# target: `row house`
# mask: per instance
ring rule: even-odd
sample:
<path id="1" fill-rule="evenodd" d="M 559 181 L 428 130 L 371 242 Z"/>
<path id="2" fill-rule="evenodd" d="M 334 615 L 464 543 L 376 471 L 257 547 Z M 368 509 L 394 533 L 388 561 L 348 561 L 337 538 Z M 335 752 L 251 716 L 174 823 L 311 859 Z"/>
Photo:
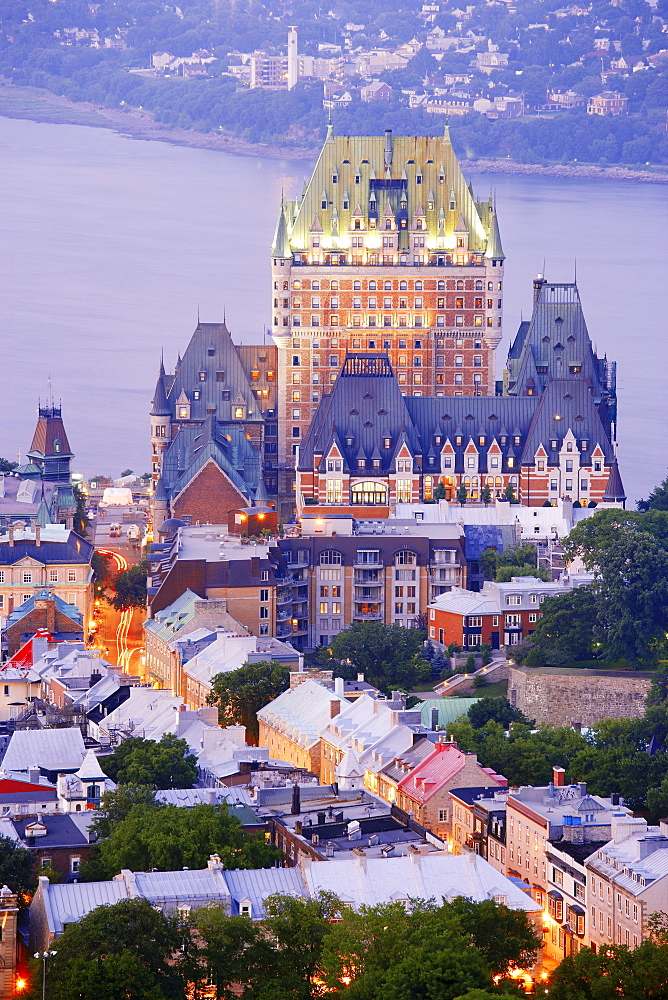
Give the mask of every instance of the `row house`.
<path id="1" fill-rule="evenodd" d="M 320 776 L 322 751 L 320 734 L 330 720 L 336 718 L 342 709 L 344 698 L 310 676 L 310 672 L 305 672 L 301 675 L 291 675 L 291 687 L 261 709 L 257 714 L 259 726 L 259 745 L 268 747 L 270 756 L 275 759 L 288 761 L 294 766 Z"/>
<path id="2" fill-rule="evenodd" d="M 19 524 L 8 525 L 0 534 L 0 617 L 11 615 L 14 610 L 46 588 L 64 602 L 76 608 L 88 622 L 93 594 L 93 574 L 91 562 L 95 546 L 64 525 L 50 523 L 45 525 L 33 524 L 26 526 Z"/>
<path id="3" fill-rule="evenodd" d="M 411 770 L 398 784 L 396 805 L 405 813 L 411 815 L 417 822 L 448 842 L 450 848 L 454 844 L 453 830 L 451 789 L 466 787 L 500 788 L 507 785 L 506 778 L 479 764 L 475 753 L 461 751 L 455 743 L 443 741 L 435 744 L 431 753 Z"/>
<path id="4" fill-rule="evenodd" d="M 466 649 L 488 644 L 494 649 L 518 644 L 534 631 L 541 616 L 540 607 L 546 598 L 566 593 L 574 584 L 573 577 L 554 583 L 545 582 L 534 577 L 514 577 L 507 583 L 485 582 L 481 590 L 475 593 L 458 588 L 440 596 L 430 605 L 428 615 L 429 638 L 445 646 L 454 643 Z"/>
<path id="5" fill-rule="evenodd" d="M 407 380 L 427 393 L 435 391 L 436 352 L 451 354 L 456 342 L 480 341 L 480 392 L 494 391 L 495 351 L 501 339 L 504 258 L 493 201 L 477 201 L 461 172 L 446 128 L 442 137 L 394 137 L 390 131 L 379 137 L 334 136 L 330 127 L 320 156 L 300 199 L 282 202 L 272 249 L 272 329 L 279 356 L 279 419 L 281 446 L 279 464 L 289 469 L 323 392 L 329 391 L 346 352 L 363 339 L 368 350 L 388 352 L 397 368 L 404 356 Z M 454 364 L 442 368 L 443 386 L 454 386 Z M 297 406 L 292 395 L 295 390 L 302 393 Z"/>
<path id="6" fill-rule="evenodd" d="M 588 916 L 587 943 L 595 952 L 612 945 L 634 948 L 651 937 L 647 919 L 656 911 L 666 913 L 668 896 L 668 822 L 662 820 L 659 826 L 649 826 L 644 818 L 631 816 L 625 811 L 617 810 L 612 817 L 609 841 L 598 848 L 584 863 L 586 871 L 586 908 Z"/>
<path id="7" fill-rule="evenodd" d="M 408 532 L 404 534 L 335 535 L 288 538 L 281 541 L 280 546 L 291 581 L 289 585 L 294 642 L 313 646 L 327 645 L 332 637 L 355 622 L 375 621 L 412 627 L 426 611 L 431 600 L 437 595 L 465 582 L 465 559 L 462 534 L 459 528 L 430 539 L 428 533 Z"/>
<path id="8" fill-rule="evenodd" d="M 553 781 L 548 786 L 511 788 L 506 801 L 506 872 L 530 884 L 533 897 L 545 910 L 546 955 L 559 962 L 567 952 L 566 940 L 575 925 L 578 942 L 587 944 L 587 923 L 578 922 L 579 911 L 569 912 L 559 880 L 548 860 L 552 842 L 559 841 L 594 845 L 591 849 L 611 836 L 611 826 L 615 814 L 629 815 L 630 809 L 620 805 L 618 794 L 607 798 L 589 794 L 585 781 L 572 785 L 564 785 L 564 768 L 554 767 Z M 572 954 L 580 945 L 570 943 L 569 949 Z"/>
<path id="9" fill-rule="evenodd" d="M 419 709 L 406 710 L 406 696 L 399 692 L 392 692 L 391 698 L 375 697 L 366 692 L 351 705 L 342 704 L 340 714 L 324 725 L 320 733 L 321 755 L 320 779 L 323 784 L 329 784 L 341 778 L 350 779 L 353 775 L 352 768 L 358 768 L 367 789 L 375 794 L 379 794 L 381 769 L 401 753 L 411 747 L 418 736 L 426 734 Z M 340 767 L 346 757 L 344 774 Z"/>
<path id="10" fill-rule="evenodd" d="M 505 872 L 506 868 L 505 825 L 507 786 L 495 788 L 471 786 L 453 789 L 450 793 L 452 804 L 451 827 L 451 849 L 458 854 L 464 849 L 481 855 L 500 871 Z"/>

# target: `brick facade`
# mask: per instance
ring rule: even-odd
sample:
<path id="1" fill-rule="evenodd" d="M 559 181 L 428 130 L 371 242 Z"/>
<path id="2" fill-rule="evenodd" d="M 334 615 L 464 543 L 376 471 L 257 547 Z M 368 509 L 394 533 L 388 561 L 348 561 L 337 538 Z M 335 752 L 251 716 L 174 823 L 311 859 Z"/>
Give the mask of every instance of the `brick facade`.
<path id="1" fill-rule="evenodd" d="M 193 524 L 198 523 L 222 524 L 227 523 L 228 514 L 231 509 L 247 505 L 247 498 L 234 486 L 223 472 L 213 461 L 209 460 L 187 485 L 184 490 L 175 497 L 172 503 L 172 513 L 174 517 L 183 519 L 184 515 L 189 516 Z"/>

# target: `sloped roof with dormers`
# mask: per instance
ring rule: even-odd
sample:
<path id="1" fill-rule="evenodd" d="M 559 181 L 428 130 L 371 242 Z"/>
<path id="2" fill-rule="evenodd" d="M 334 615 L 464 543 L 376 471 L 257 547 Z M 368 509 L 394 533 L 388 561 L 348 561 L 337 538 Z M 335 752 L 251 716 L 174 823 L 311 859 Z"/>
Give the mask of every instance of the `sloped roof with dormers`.
<path id="1" fill-rule="evenodd" d="M 563 378 L 577 373 L 588 382 L 594 398 L 598 401 L 607 395 L 605 360 L 598 358 L 593 349 L 586 323 L 578 289 L 576 283 L 551 283 L 544 279 L 537 279 L 534 285 L 536 297 L 531 320 L 522 322 L 508 355 L 509 393 L 522 396 L 530 388 L 539 393 L 544 389 L 550 378 Z"/>
<path id="2" fill-rule="evenodd" d="M 431 237 L 444 236 L 446 248 L 454 246 L 454 234 L 459 223 L 467 233 L 469 248 L 490 256 L 503 257 L 495 214 L 488 203 L 476 203 L 463 176 L 446 128 L 442 137 L 393 136 L 390 131 L 383 136 L 334 136 L 331 127 L 301 200 L 282 201 L 272 252 L 274 257 L 286 257 L 307 248 L 316 218 L 323 248 L 348 231 L 354 214 L 362 219 L 362 227 L 367 229 L 369 220 L 381 218 L 389 209 L 399 230 L 399 249 L 408 250 L 408 237 L 413 219 L 418 214 L 425 219 L 427 234 Z"/>
<path id="3" fill-rule="evenodd" d="M 533 464 L 537 450 L 543 445 L 550 465 L 559 463 L 559 454 L 569 430 L 577 443 L 576 449 L 585 465 L 590 460 L 592 451 L 599 443 L 607 466 L 615 458 L 608 431 L 587 380 L 580 376 L 549 380 L 542 394 L 513 396 L 403 397 L 386 354 L 348 354 L 331 394 L 324 397 L 302 442 L 299 461 L 300 472 L 318 468 L 322 471 L 331 448 L 336 445 L 344 460 L 344 471 L 352 473 L 363 467 L 365 476 L 385 476 L 391 471 L 404 444 L 411 456 L 420 458 L 422 472 L 440 471 L 440 454 L 444 449 L 454 455 L 453 472 L 466 474 L 466 454 L 478 453 L 476 473 L 488 473 L 488 450 L 495 442 L 503 461 L 495 472 L 516 470 L 520 464 Z M 371 461 L 380 459 L 380 465 L 374 468 Z M 368 460 L 360 468 L 360 459 Z"/>

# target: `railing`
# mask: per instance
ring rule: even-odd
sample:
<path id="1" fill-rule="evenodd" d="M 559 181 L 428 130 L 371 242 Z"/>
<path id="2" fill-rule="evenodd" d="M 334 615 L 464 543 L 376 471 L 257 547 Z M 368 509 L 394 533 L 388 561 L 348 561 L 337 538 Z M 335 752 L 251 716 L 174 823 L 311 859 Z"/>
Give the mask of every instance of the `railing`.
<path id="1" fill-rule="evenodd" d="M 367 612 L 355 611 L 353 614 L 353 618 L 357 620 L 366 621 L 380 620 L 383 618 L 383 614 L 381 611 Z"/>

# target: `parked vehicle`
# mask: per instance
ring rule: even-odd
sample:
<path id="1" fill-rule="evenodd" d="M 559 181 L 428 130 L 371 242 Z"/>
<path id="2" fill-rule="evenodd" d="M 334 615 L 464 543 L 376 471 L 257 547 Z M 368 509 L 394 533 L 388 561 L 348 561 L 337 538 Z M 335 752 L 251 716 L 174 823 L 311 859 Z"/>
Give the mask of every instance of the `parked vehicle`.
<path id="1" fill-rule="evenodd" d="M 116 522 L 117 523 L 111 523 L 109 533 L 111 538 L 116 538 L 122 536 L 122 528 L 121 524 Z"/>

